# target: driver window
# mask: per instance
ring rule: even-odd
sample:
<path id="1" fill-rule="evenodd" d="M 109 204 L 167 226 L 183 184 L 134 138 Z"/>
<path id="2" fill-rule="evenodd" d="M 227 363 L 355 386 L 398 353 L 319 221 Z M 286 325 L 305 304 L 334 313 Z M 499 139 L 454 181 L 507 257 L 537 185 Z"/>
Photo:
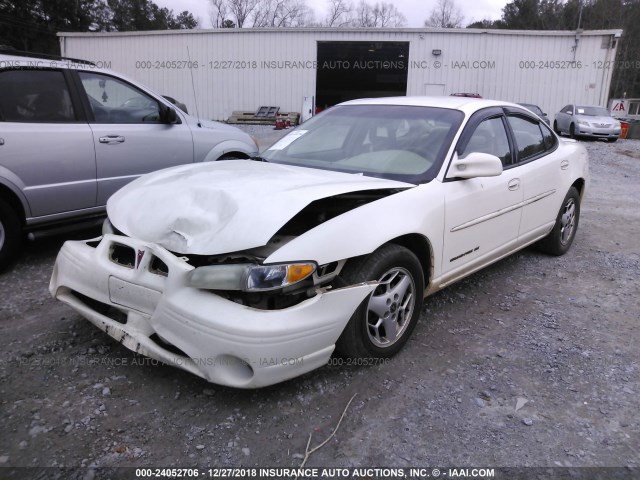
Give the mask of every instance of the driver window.
<path id="1" fill-rule="evenodd" d="M 79 76 L 89 101 L 96 123 L 117 124 L 162 123 L 159 105 L 155 99 L 126 83 L 108 75 L 86 72 L 79 72 Z"/>
<path id="2" fill-rule="evenodd" d="M 511 154 L 508 140 L 502 119 L 501 117 L 495 117 L 483 121 L 477 126 L 474 132 L 471 136 L 463 152 L 460 153 L 460 157 L 463 158 L 470 153 L 474 152 L 491 154 L 501 159 L 503 166 L 508 166 L 511 162 Z"/>

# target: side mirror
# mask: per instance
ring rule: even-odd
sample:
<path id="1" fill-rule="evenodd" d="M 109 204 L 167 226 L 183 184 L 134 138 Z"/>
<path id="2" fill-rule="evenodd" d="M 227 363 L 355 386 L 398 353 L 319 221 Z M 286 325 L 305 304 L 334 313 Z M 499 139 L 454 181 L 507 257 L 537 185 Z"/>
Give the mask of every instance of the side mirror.
<path id="1" fill-rule="evenodd" d="M 177 123 L 178 121 L 178 117 L 176 112 L 174 108 L 165 106 L 161 106 L 161 119 L 163 123 L 172 124 Z"/>
<path id="2" fill-rule="evenodd" d="M 475 152 L 470 153 L 464 158 L 459 158 L 456 152 L 449 168 L 446 178 L 461 178 L 466 179 L 478 177 L 484 177 L 499 176 L 503 171 L 502 161 L 497 157 L 490 154 Z"/>
<path id="3" fill-rule="evenodd" d="M 542 115 L 544 117 L 548 117 L 547 113 L 543 112 Z"/>

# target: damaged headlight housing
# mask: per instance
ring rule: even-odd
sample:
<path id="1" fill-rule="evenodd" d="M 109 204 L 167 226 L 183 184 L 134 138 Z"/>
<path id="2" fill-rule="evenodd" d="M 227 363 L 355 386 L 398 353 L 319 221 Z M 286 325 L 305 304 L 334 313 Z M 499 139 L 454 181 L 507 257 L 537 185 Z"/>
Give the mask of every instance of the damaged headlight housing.
<path id="1" fill-rule="evenodd" d="M 239 264 L 205 266 L 194 269 L 190 274 L 189 281 L 190 286 L 201 289 L 222 290 L 239 290 L 249 292 L 260 292 L 281 289 L 297 283 L 307 278 L 315 272 L 317 265 L 313 262 L 292 263 L 269 265 Z"/>

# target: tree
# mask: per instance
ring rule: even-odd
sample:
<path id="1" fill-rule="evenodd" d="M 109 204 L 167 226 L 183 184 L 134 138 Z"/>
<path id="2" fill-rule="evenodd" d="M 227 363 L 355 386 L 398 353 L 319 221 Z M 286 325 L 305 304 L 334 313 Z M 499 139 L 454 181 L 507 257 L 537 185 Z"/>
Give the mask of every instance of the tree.
<path id="1" fill-rule="evenodd" d="M 301 27 L 310 24 L 313 14 L 311 10 L 306 4 L 304 0 L 261 0 L 256 6 L 253 12 L 253 27 Z"/>
<path id="2" fill-rule="evenodd" d="M 96 31 L 108 29 L 108 7 L 104 0 L 49 1 L 43 0 L 0 0 L 0 43 L 20 50 L 55 54 L 59 53 L 59 43 L 55 32 L 62 31 Z"/>
<path id="3" fill-rule="evenodd" d="M 225 0 L 211 0 L 210 13 L 210 17 L 213 28 L 235 28 L 235 23 L 228 19 L 229 11 L 228 6 Z M 233 23 L 233 27 L 225 27 L 225 22 L 229 22 Z"/>
<path id="4" fill-rule="evenodd" d="M 502 20 L 495 20 L 485 19 L 483 20 L 474 22 L 468 25 L 467 28 L 488 29 L 495 29 L 504 28 Z"/>
<path id="5" fill-rule="evenodd" d="M 352 25 L 358 27 L 373 28 L 398 27 L 402 27 L 406 25 L 406 19 L 402 13 L 391 3 L 380 2 L 372 5 L 367 3 L 366 0 L 361 0 L 356 9 L 356 13 Z"/>
<path id="6" fill-rule="evenodd" d="M 324 25 L 328 27 L 341 27 L 350 25 L 352 21 L 351 15 L 353 10 L 352 4 L 346 0 L 329 0 L 329 12 L 325 20 Z"/>
<path id="7" fill-rule="evenodd" d="M 228 0 L 227 4 L 231 14 L 232 14 L 236 21 L 235 22 L 238 28 L 242 28 L 246 22 L 257 6 L 258 0 Z"/>
<path id="8" fill-rule="evenodd" d="M 184 11 L 175 17 L 172 10 L 165 8 L 160 8 L 156 4 L 149 0 L 108 0 L 108 4 L 111 11 L 111 27 L 117 31 L 134 31 L 155 30 L 178 29 L 189 29 L 197 27 L 197 22 L 191 13 Z"/>
<path id="9" fill-rule="evenodd" d="M 429 18 L 424 23 L 425 27 L 446 28 L 461 28 L 464 17 L 460 10 L 453 0 L 439 0 L 431 12 Z"/>
<path id="10" fill-rule="evenodd" d="M 198 22 L 189 11 L 183 11 L 176 16 L 175 20 L 171 20 L 169 23 L 169 29 L 194 29 L 198 27 Z"/>

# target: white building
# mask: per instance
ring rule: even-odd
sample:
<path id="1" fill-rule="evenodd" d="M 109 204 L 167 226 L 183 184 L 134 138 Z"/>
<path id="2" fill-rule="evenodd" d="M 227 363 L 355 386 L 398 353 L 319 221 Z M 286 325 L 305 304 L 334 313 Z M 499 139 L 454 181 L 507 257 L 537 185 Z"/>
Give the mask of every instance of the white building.
<path id="1" fill-rule="evenodd" d="M 234 110 L 255 111 L 261 106 L 279 106 L 282 111 L 310 111 L 312 98 L 320 108 L 353 98 L 388 95 L 447 95 L 453 93 L 477 93 L 486 98 L 537 104 L 551 116 L 564 105 L 572 103 L 606 105 L 620 30 L 592 31 L 525 31 L 458 29 L 357 29 L 308 28 L 304 29 L 230 29 L 105 33 L 59 33 L 62 56 L 87 59 L 121 72 L 185 103 L 191 113 L 196 113 L 196 98 L 199 116 L 224 121 Z"/>

